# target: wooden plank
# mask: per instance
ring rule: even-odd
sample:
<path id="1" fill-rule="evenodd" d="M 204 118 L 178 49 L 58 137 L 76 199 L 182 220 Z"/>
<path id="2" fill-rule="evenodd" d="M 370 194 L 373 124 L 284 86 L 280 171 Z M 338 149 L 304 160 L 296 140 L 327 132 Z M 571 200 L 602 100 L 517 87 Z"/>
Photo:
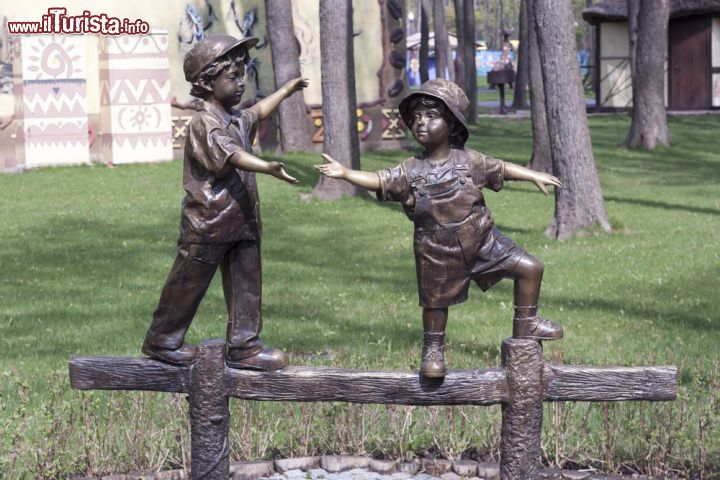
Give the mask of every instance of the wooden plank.
<path id="1" fill-rule="evenodd" d="M 70 379 L 72 388 L 83 390 L 97 389 L 106 390 L 140 390 L 189 393 L 189 377 L 190 367 L 175 366 L 147 358 L 94 356 L 96 357 L 72 357 L 69 362 Z"/>
<path id="2" fill-rule="evenodd" d="M 658 401 L 675 400 L 677 391 L 677 368 L 673 366 L 627 367 L 583 366 L 571 366 L 546 364 L 544 370 L 544 399 L 551 401 L 616 401 L 639 400 Z"/>
<path id="3" fill-rule="evenodd" d="M 324 367 L 304 367 L 290 366 L 279 372 L 256 372 L 226 368 L 226 389 L 229 395 L 243 399 L 281 401 L 337 401 L 357 403 L 420 405 L 488 405 L 500 403 L 507 399 L 507 384 L 504 369 L 472 370 L 450 370 L 444 380 L 431 380 L 420 377 L 417 371 L 368 371 L 337 369 Z"/>

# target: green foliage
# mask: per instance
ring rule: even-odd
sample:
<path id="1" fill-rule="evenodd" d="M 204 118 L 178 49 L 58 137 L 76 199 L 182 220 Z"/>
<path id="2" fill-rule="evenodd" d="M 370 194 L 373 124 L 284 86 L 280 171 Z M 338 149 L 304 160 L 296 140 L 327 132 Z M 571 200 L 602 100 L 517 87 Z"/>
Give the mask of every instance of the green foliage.
<path id="1" fill-rule="evenodd" d="M 604 470 L 711 477 L 720 464 L 720 376 L 718 279 L 720 232 L 720 156 L 716 150 L 719 116 L 671 118 L 672 147 L 649 152 L 617 148 L 629 126 L 627 117 L 594 117 L 590 123 L 597 165 L 614 233 L 590 232 L 559 244 L 542 235 L 552 215 L 553 203 L 527 184 L 511 183 L 500 193 L 486 193 L 499 228 L 546 264 L 542 301 L 544 315 L 565 325 L 566 338 L 545 344 L 546 358 L 568 364 L 679 365 L 680 394 L 677 402 L 658 404 L 547 404 L 542 447 L 548 464 L 584 464 Z M 0 177 L 0 245 L 0 470 L 9 478 L 60 478 L 76 473 L 97 475 L 114 471 L 180 468 L 188 462 L 189 443 L 186 402 L 181 396 L 159 393 L 70 391 L 66 364 L 70 355 L 136 355 L 173 258 L 179 215 L 181 163 L 45 169 Z M 264 340 L 291 353 L 296 364 L 378 369 L 417 369 L 422 339 L 412 248 L 412 226 L 396 205 L 380 204 L 369 198 L 348 198 L 335 202 L 299 201 L 299 193 L 309 194 L 317 178 L 311 164 L 321 161 L 318 155 L 293 155 L 282 159 L 302 183 L 296 188 L 267 177 L 259 177 L 264 217 Z M 500 409 L 484 407 L 428 408 L 334 404 L 296 405 L 232 401 L 232 458 L 251 459 L 322 453 L 364 453 L 380 457 L 407 458 L 417 455 L 497 455 Z M 448 330 L 448 357 L 452 368 L 483 368 L 499 365 L 499 343 L 511 333 L 512 284 L 504 281 L 484 295 L 474 286 L 467 303 L 451 308 Z M 532 149 L 529 121 L 483 120 L 471 132 L 471 147 L 512 162 L 526 163 Z M 210 288 L 189 333 L 189 342 L 224 335 L 226 313 L 218 278 Z M 408 152 L 364 154 L 362 167 L 371 171 L 399 163 Z"/>

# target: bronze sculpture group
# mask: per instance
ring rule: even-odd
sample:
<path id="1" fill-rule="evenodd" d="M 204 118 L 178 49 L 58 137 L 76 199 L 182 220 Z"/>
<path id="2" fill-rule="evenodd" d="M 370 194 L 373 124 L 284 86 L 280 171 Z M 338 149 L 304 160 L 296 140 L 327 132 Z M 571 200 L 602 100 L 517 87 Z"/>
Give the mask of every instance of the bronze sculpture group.
<path id="1" fill-rule="evenodd" d="M 192 118 L 185 144 L 183 183 L 185 188 L 177 256 L 165 285 L 141 350 L 147 355 L 171 364 L 186 365 L 194 361 L 197 349 L 184 341 L 185 334 L 218 266 L 220 266 L 228 312 L 226 363 L 231 368 L 271 371 L 285 367 L 289 362 L 285 352 L 262 345 L 260 236 L 261 226 L 255 172 L 265 173 L 294 184 L 298 181 L 286 173 L 281 162 L 265 162 L 252 154 L 251 143 L 257 123 L 272 113 L 282 100 L 308 85 L 305 79 L 295 79 L 249 109 L 235 110 L 244 92 L 244 71 L 247 52 L 258 40 L 253 38 L 238 40 L 228 35 L 212 35 L 197 43 L 183 61 L 185 77 L 192 85 L 191 95 L 204 99 L 204 107 Z M 401 101 L 400 115 L 423 151 L 394 168 L 373 172 L 350 170 L 326 155 L 324 164 L 315 167 L 324 175 L 345 180 L 376 193 L 380 201 L 399 201 L 415 226 L 414 245 L 420 303 L 423 309 L 424 342 L 420 373 L 429 378 L 445 377 L 444 340 L 449 306 L 466 301 L 471 280 L 486 290 L 505 277 L 514 279 L 513 337 L 541 341 L 562 338 L 562 326 L 538 316 L 538 298 L 543 272 L 542 264 L 497 230 L 483 197 L 482 188 L 501 189 L 505 180 L 529 180 L 547 195 L 546 185 L 563 187 L 558 178 L 484 155 L 464 147 L 469 135 L 465 114 L 470 103 L 461 88 L 448 80 L 430 80 Z"/>

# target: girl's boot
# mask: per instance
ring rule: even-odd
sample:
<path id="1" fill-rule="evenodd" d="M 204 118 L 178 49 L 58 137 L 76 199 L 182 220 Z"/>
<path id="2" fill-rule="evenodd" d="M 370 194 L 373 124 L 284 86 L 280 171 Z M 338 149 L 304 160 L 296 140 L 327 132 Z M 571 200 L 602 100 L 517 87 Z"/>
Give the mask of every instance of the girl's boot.
<path id="1" fill-rule="evenodd" d="M 528 306 L 519 306 L 515 305 L 515 315 L 513 319 L 513 337 L 527 339 L 542 341 L 548 341 L 562 338 L 563 334 L 562 326 L 539 316 L 537 313 L 538 305 Z"/>
<path id="2" fill-rule="evenodd" d="M 443 378 L 446 374 L 446 367 L 444 355 L 444 343 L 445 331 L 435 332 L 424 331 L 424 342 L 420 372 L 422 376 L 430 378 Z"/>

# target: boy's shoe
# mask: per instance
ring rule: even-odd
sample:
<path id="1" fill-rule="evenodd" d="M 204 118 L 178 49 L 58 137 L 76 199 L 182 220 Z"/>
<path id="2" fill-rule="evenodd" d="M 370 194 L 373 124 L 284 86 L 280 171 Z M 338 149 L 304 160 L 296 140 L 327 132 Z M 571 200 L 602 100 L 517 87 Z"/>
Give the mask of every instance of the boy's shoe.
<path id="1" fill-rule="evenodd" d="M 446 374 L 446 367 L 444 355 L 444 342 L 445 332 L 424 332 L 424 344 L 422 354 L 422 358 L 420 370 L 421 375 L 428 378 L 443 378 Z"/>
<path id="2" fill-rule="evenodd" d="M 193 345 L 185 343 L 177 349 L 169 349 L 149 344 L 146 339 L 141 348 L 142 353 L 151 358 L 159 360 L 176 365 L 189 365 L 193 363 L 196 357 L 197 352 L 197 348 Z"/>
<path id="3" fill-rule="evenodd" d="M 513 318 L 513 338 L 530 339 L 540 341 L 547 341 L 559 339 L 563 338 L 563 330 L 562 326 L 539 316 L 539 314 L 529 318 Z"/>
<path id="4" fill-rule="evenodd" d="M 263 345 L 259 351 L 255 349 L 248 351 L 247 349 L 235 348 L 229 348 L 226 357 L 226 363 L 228 367 L 238 369 L 245 369 L 263 371 L 275 371 L 284 368 L 288 365 L 288 355 L 281 350 L 268 347 Z"/>

